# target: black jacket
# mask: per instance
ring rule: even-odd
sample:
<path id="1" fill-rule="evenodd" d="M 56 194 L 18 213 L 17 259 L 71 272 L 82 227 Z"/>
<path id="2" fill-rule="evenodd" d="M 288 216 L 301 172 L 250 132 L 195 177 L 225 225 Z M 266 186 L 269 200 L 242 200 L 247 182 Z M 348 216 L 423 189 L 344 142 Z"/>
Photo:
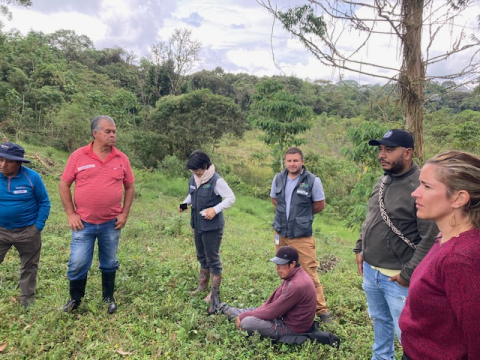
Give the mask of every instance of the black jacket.
<path id="1" fill-rule="evenodd" d="M 399 175 L 384 175 L 388 177 L 384 192 L 384 202 L 386 211 L 392 222 L 403 234 L 406 238 L 417 245 L 416 251 L 410 247 L 386 225 L 381 216 L 378 200 L 380 186 L 383 176 L 379 178 L 370 196 L 367 216 L 362 226 L 362 230 L 353 252 L 362 252 L 364 261 L 373 266 L 394 270 L 401 269 L 400 276 L 408 282 L 414 270 L 432 246 L 438 233 L 438 229 L 433 221 L 417 219 L 415 201 L 411 194 L 419 185 L 419 176 L 420 170 L 414 162 L 410 169 Z"/>

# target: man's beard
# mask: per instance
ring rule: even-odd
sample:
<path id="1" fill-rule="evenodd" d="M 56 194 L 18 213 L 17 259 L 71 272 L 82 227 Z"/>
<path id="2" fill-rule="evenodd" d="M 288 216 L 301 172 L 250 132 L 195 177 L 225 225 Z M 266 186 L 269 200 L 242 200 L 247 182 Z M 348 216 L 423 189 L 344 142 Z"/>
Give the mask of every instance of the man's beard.
<path id="1" fill-rule="evenodd" d="M 388 172 L 392 174 L 400 174 L 404 172 L 405 168 L 404 162 L 403 158 L 401 158 L 396 161 L 391 163 L 391 169 L 386 172 Z"/>

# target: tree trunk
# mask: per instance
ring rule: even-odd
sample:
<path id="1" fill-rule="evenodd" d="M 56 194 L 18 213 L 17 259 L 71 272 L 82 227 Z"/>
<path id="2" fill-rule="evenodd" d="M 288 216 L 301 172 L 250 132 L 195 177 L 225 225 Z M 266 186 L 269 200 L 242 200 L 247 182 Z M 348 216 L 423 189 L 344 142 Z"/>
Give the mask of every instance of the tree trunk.
<path id="1" fill-rule="evenodd" d="M 423 91 L 425 79 L 425 67 L 422 59 L 421 44 L 423 14 L 424 0 L 403 0 L 402 6 L 403 18 L 402 28 L 403 30 L 403 62 L 399 80 L 402 104 L 405 108 L 407 128 L 414 136 L 415 146 L 415 156 L 422 161 L 423 157 L 423 102 L 424 100 Z"/>

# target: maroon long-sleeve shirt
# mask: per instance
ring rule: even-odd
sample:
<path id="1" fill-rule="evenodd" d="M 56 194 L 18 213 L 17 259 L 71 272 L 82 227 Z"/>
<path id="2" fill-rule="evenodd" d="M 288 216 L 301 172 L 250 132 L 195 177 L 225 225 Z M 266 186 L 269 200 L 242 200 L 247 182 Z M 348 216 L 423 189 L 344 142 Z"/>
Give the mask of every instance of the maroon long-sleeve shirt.
<path id="1" fill-rule="evenodd" d="M 295 333 L 306 333 L 312 325 L 315 316 L 316 306 L 316 292 L 315 287 L 311 279 L 301 267 L 294 269 L 290 275 L 282 281 L 281 285 L 275 290 L 265 303 L 255 310 L 245 312 L 239 315 L 240 321 L 247 316 L 252 316 L 264 320 L 272 320 L 282 317 L 286 325 Z"/>
<path id="2" fill-rule="evenodd" d="M 412 360 L 480 360 L 480 230 L 472 229 L 442 244 L 437 240 L 429 252 L 413 273 L 406 305 L 399 320 L 399 324 L 402 331 L 401 341 L 404 350 Z"/>

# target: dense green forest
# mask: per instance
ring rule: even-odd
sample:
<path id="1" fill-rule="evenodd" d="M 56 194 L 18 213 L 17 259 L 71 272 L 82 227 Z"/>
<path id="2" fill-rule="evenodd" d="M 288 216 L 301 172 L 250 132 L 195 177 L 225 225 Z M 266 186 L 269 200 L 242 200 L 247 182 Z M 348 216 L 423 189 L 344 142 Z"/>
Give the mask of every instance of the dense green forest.
<path id="1" fill-rule="evenodd" d="M 281 167 L 281 153 L 288 146 L 306 144 L 307 166 L 322 177 L 329 197 L 330 211 L 339 214 L 348 213 L 353 225 L 363 216 L 363 201 L 376 175 L 366 170 L 376 168 L 374 150 L 365 145 L 367 139 L 382 135 L 387 128 L 405 127 L 395 85 L 363 85 L 351 80 L 335 84 L 327 81 L 304 80 L 290 76 L 258 77 L 243 73 L 231 74 L 218 67 L 212 71 L 203 70 L 192 74 L 180 74 L 174 57 L 158 58 L 152 50 L 151 56 L 140 59 L 120 47 L 97 50 L 89 38 L 69 30 L 60 30 L 50 34 L 32 31 L 25 36 L 18 31 L 0 32 L 0 134 L 3 139 L 41 145 L 69 152 L 90 141 L 89 120 L 101 113 L 113 117 L 119 131 L 119 147 L 128 154 L 135 167 L 182 173 L 182 163 L 192 150 L 200 148 L 223 157 L 224 175 L 239 188 L 261 198 L 267 197 L 271 174 Z M 477 89 L 455 88 L 450 82 L 426 84 L 425 122 L 424 129 L 426 158 L 443 149 L 452 148 L 479 152 L 480 97 Z M 263 148 L 251 143 L 246 150 L 249 165 L 232 163 L 228 158 L 228 145 L 220 149 L 221 145 L 243 137 L 246 132 L 253 133 L 269 147 Z M 191 33 L 182 33 L 188 38 Z M 273 171 L 265 171 L 265 166 Z"/>
<path id="2" fill-rule="evenodd" d="M 142 57 L 135 65 L 136 55 L 119 48 L 96 50 L 90 38 L 68 30 L 61 30 L 51 34 L 33 31 L 24 37 L 18 31 L 0 32 L 0 99 L 1 103 L 0 118 L 3 136 L 47 144 L 59 149 L 72 150 L 89 138 L 86 124 L 93 115 L 102 113 L 110 115 L 115 119 L 125 138 L 123 142 L 138 166 L 153 167 L 167 155 L 185 156 L 192 148 L 212 146 L 224 135 L 241 136 L 252 124 L 247 121 L 258 84 L 270 80 L 276 81 L 313 111 L 313 115 L 331 118 L 340 122 L 344 119 L 361 117 L 366 120 L 402 124 L 402 115 L 396 100 L 396 90 L 394 86 L 364 85 L 351 81 L 335 84 L 325 81 L 307 81 L 293 77 L 257 77 L 246 74 L 227 74 L 219 67 L 212 71 L 205 70 L 185 76 L 180 80 L 171 76 L 173 65 L 168 61 L 161 62 Z M 466 121 L 473 125 L 478 119 L 476 111 L 480 111 L 480 97 L 476 93 L 462 88 L 446 93 L 451 86 L 450 81 L 442 84 L 431 83 L 427 85 L 426 122 L 426 133 L 443 142 L 454 141 L 441 125 L 455 124 L 470 133 Z M 181 94 L 173 97 L 174 81 Z M 139 147 L 138 143 L 151 145 Z"/>

